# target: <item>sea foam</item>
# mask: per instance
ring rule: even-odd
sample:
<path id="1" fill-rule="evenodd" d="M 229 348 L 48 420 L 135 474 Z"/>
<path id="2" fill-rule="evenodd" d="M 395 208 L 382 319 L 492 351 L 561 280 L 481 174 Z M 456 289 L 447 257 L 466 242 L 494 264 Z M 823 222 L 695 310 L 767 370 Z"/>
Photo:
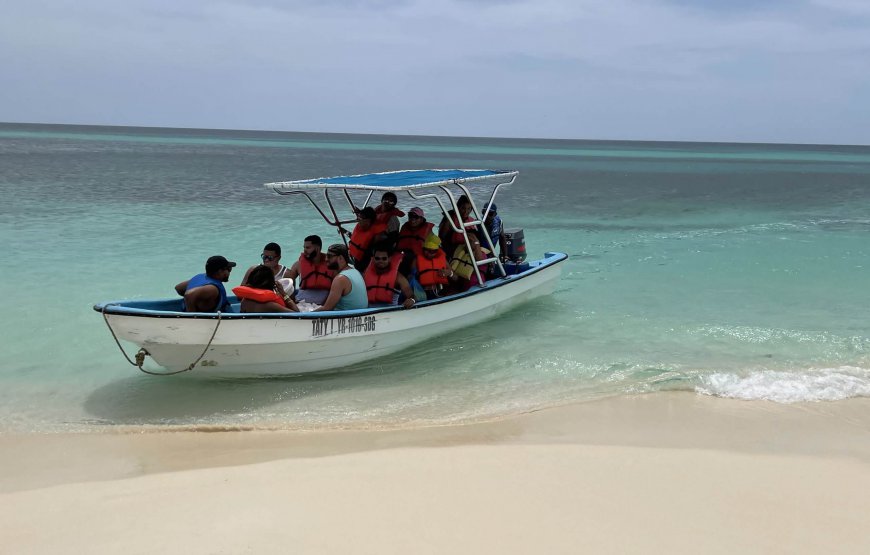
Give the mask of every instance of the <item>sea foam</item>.
<path id="1" fill-rule="evenodd" d="M 870 397 L 870 370 L 851 366 L 843 366 L 835 368 L 825 368 L 806 371 L 783 371 L 761 370 L 742 375 L 731 373 L 714 373 L 700 378 L 701 384 L 696 387 L 696 392 L 707 395 L 748 400 L 768 400 L 781 403 L 791 403 L 807 401 L 832 401 L 855 397 Z"/>

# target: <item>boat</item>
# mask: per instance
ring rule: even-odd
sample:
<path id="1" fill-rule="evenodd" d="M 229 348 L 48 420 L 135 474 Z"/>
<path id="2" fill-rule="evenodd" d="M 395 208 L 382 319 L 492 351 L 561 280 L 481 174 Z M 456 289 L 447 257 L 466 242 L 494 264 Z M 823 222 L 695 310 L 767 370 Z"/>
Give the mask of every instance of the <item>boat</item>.
<path id="1" fill-rule="evenodd" d="M 127 361 L 147 374 L 172 375 L 186 372 L 211 376 L 246 377 L 303 374 L 352 368 L 356 364 L 395 353 L 422 341 L 488 320 L 523 303 L 554 292 L 567 254 L 547 251 L 542 258 L 511 265 L 496 256 L 478 261 L 472 269 L 480 282 L 464 292 L 418 303 L 408 310 L 400 306 L 374 307 L 356 310 L 290 313 L 239 313 L 239 298 L 229 297 L 233 312 L 201 313 L 183 312 L 181 299 L 106 301 L 95 305 Z M 264 186 L 280 196 L 304 196 L 329 226 L 337 228 L 342 239 L 341 226 L 355 221 L 355 210 L 360 207 L 351 195 L 365 195 L 362 207 L 369 205 L 375 192 L 405 193 L 417 203 L 437 204 L 443 214 L 457 210 L 457 193 L 468 196 L 472 203 L 471 221 L 462 224 L 450 223 L 471 251 L 466 227 L 481 224 L 487 216 L 477 206 L 491 207 L 500 188 L 514 183 L 519 172 L 510 170 L 408 170 L 269 183 Z M 481 280 L 480 268 L 491 263 L 497 277 Z M 141 347 L 133 358 L 127 355 L 121 339 Z M 348 218 L 340 219 L 338 203 L 347 204 Z M 143 363 L 150 357 L 161 369 L 148 369 Z M 495 254 L 495 248 L 487 236 L 483 246 Z M 488 201 L 481 205 L 474 199 L 481 196 Z M 315 192 L 324 194 L 321 201 L 312 196 Z"/>

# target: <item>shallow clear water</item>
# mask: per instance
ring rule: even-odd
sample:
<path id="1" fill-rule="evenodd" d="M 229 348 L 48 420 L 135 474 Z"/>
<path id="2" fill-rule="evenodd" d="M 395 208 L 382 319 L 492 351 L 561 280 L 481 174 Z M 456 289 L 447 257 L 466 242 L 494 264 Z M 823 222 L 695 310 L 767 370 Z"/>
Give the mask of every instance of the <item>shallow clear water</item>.
<path id="1" fill-rule="evenodd" d="M 870 240 L 870 147 L 516 140 L 16 125 L 0 125 L 0 236 L 4 265 L 0 278 L 7 313 L 0 323 L 0 430 L 66 431 L 116 426 L 238 426 L 305 428 L 410 425 L 484 419 L 565 402 L 664 389 L 683 389 L 705 394 L 786 402 L 870 396 Z M 162 379 L 142 375 L 123 360 L 92 303 L 105 299 L 172 297 L 174 284 L 199 271 L 206 257 L 219 252 L 243 266 L 254 264 L 265 242 L 278 241 L 291 261 L 307 233 L 330 233 L 301 200 L 278 197 L 261 186 L 269 181 L 398 169 L 432 167 L 520 169 L 519 181 L 499 195 L 498 204 L 507 227 L 522 227 L 532 256 L 551 250 L 569 252 L 557 293 L 537 304 L 524 306 L 476 329 L 467 329 L 340 373 L 281 379 L 202 379 L 193 374 Z"/>

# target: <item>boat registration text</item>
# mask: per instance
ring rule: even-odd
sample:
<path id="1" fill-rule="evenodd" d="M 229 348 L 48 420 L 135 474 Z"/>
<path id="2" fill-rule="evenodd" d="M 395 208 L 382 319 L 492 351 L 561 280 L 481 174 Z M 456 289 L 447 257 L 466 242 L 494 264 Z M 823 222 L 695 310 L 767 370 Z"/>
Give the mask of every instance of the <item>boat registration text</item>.
<path id="1" fill-rule="evenodd" d="M 312 332 L 311 336 L 314 338 L 335 335 L 345 335 L 372 332 L 376 330 L 376 316 L 354 317 L 338 318 L 334 319 L 312 320 Z"/>

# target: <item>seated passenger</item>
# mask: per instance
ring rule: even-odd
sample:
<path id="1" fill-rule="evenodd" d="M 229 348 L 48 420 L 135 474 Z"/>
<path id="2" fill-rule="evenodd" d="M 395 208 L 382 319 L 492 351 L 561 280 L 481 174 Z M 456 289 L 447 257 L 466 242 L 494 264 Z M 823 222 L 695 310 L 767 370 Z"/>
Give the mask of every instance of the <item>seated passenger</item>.
<path id="1" fill-rule="evenodd" d="M 276 243 L 270 241 L 263 249 L 261 256 L 262 264 L 273 270 L 274 277 L 275 281 L 285 278 L 288 270 L 285 266 L 280 263 L 281 255 L 281 247 Z M 260 265 L 253 265 L 247 270 L 245 275 L 242 280 L 241 284 L 247 284 L 249 276 L 253 269 Z"/>
<path id="2" fill-rule="evenodd" d="M 477 275 L 474 271 L 474 260 L 468 254 L 465 245 L 461 245 L 454 250 L 454 254 L 450 261 L 450 267 L 454 271 L 455 275 L 452 288 L 453 292 L 464 292 L 474 285 L 478 285 L 479 281 Z M 485 280 L 489 264 L 479 268 L 481 278 Z M 489 250 L 481 247 L 480 252 L 481 257 L 488 255 Z"/>
<path id="3" fill-rule="evenodd" d="M 370 248 L 374 243 L 375 236 L 379 234 L 386 229 L 386 224 L 377 222 L 377 217 L 375 211 L 372 207 L 366 207 L 360 211 L 357 217 L 357 223 L 350 237 L 349 244 L 349 253 L 353 260 L 356 267 L 362 272 L 367 265 L 370 257 Z"/>
<path id="4" fill-rule="evenodd" d="M 403 257 L 401 253 L 391 253 L 387 245 L 378 245 L 373 248 L 372 261 L 366 270 L 363 276 L 366 287 L 369 307 L 376 304 L 397 305 L 400 293 L 404 296 L 403 308 L 412 308 L 416 303 L 414 294 L 406 277 L 399 272 L 399 267 Z"/>
<path id="5" fill-rule="evenodd" d="M 233 293 L 241 299 L 241 313 L 249 313 L 298 312 L 298 309 L 290 297 L 284 290 L 281 284 L 275 280 L 273 269 L 265 265 L 258 265 L 249 274 L 247 284 L 233 288 Z"/>
<path id="6" fill-rule="evenodd" d="M 205 273 L 198 274 L 189 279 L 176 285 L 175 290 L 183 298 L 182 307 L 185 312 L 229 312 L 231 309 L 223 283 L 228 281 L 232 268 L 236 266 L 236 262 L 231 262 L 222 256 L 212 256 L 207 261 L 205 267 Z"/>
<path id="7" fill-rule="evenodd" d="M 451 279 L 456 280 L 455 272 L 449 266 L 446 255 L 440 247 L 441 242 L 437 235 L 429 234 L 422 246 L 422 256 L 415 261 L 415 268 L 418 281 L 426 292 L 427 299 L 433 299 L 446 295 Z"/>
<path id="8" fill-rule="evenodd" d="M 327 253 L 328 268 L 337 274 L 333 280 L 329 294 L 323 305 L 314 311 L 349 310 L 367 308 L 368 303 L 365 284 L 362 275 L 354 267 L 349 264 L 349 255 L 347 247 L 341 244 L 333 244 L 328 248 Z"/>
<path id="9" fill-rule="evenodd" d="M 463 223 L 472 221 L 470 214 L 472 210 L 472 205 L 470 200 L 467 196 L 463 195 L 457 201 L 460 218 L 458 218 L 454 210 L 450 210 L 447 215 L 443 217 L 439 225 L 438 235 L 442 242 L 442 247 L 448 257 L 452 257 L 455 249 L 461 245 L 465 245 L 465 241 L 462 233 L 454 231 L 450 223 L 450 219 L 456 226 L 461 228 L 460 219 Z M 466 227 L 467 234 L 476 258 L 481 259 L 479 251 L 480 243 L 476 235 L 477 227 L 475 226 Z"/>
<path id="10" fill-rule="evenodd" d="M 406 252 L 413 252 L 416 257 L 422 256 L 422 246 L 425 239 L 432 231 L 434 224 L 426 221 L 423 210 L 418 207 L 414 207 L 409 211 L 408 220 L 400 229 L 398 238 L 397 249 Z"/>
<path id="11" fill-rule="evenodd" d="M 322 239 L 315 234 L 304 238 L 303 250 L 298 259 L 288 271 L 287 276 L 294 281 L 298 275 L 300 279 L 295 301 L 320 305 L 324 303 L 329 293 L 334 275 L 334 271 L 328 270 L 326 256 L 321 252 L 322 246 Z"/>

